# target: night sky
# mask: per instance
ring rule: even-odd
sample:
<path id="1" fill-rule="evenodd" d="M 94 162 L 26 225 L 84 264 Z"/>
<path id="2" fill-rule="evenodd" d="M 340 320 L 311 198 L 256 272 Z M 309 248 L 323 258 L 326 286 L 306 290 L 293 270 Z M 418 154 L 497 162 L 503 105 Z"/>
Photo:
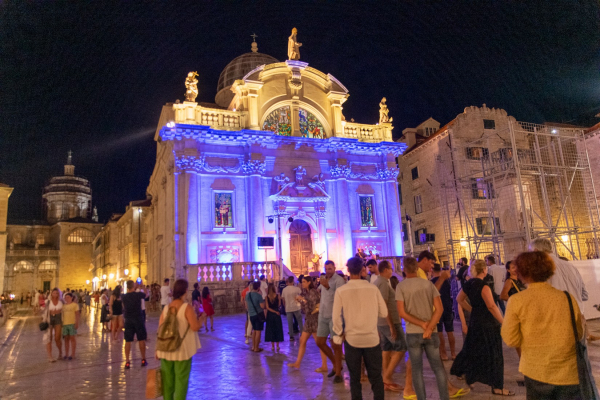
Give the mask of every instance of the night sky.
<path id="1" fill-rule="evenodd" d="M 502 108 L 519 120 L 537 122 L 553 121 L 590 126 L 600 121 L 595 115 L 600 112 L 600 19 L 597 1 L 551 1 L 540 2 L 474 1 L 430 5 L 383 2 L 244 2 L 196 1 L 189 5 L 182 1 L 173 2 L 3 1 L 0 6 L 0 181 L 15 188 L 9 202 L 9 222 L 42 218 L 41 188 L 51 176 L 62 174 L 68 150 L 72 148 L 76 174 L 89 178 L 102 222 L 113 212 L 123 212 L 129 201 L 143 199 L 156 158 L 153 138 L 162 105 L 184 98 L 186 72 L 199 71 L 199 102 L 214 102 L 219 74 L 230 60 L 250 50 L 251 34 L 256 32 L 259 51 L 285 61 L 290 29 L 297 26 L 302 61 L 339 79 L 349 89 L 350 97 L 344 105 L 345 118 L 367 123 L 377 123 L 379 100 L 386 95 L 396 135 L 432 116 L 443 125 L 472 105 Z"/>

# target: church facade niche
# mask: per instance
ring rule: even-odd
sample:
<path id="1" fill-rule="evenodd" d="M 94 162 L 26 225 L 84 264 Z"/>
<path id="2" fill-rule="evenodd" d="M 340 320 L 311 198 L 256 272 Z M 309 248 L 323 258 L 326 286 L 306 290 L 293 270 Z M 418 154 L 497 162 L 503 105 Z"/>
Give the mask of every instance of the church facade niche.
<path id="1" fill-rule="evenodd" d="M 347 260 L 355 254 L 357 247 L 367 245 L 382 256 L 403 256 L 400 210 L 398 197 L 396 157 L 404 151 L 406 144 L 393 142 L 391 133 L 393 128 L 389 121 L 375 125 L 347 122 L 342 113 L 342 105 L 348 97 L 348 90 L 333 76 L 317 70 L 300 61 L 289 61 L 259 66 L 233 82 L 231 90 L 234 95 L 227 110 L 191 102 L 164 105 L 156 132 L 157 160 L 147 191 L 153 198 L 148 220 L 149 237 L 156 239 L 148 247 L 149 280 L 156 281 L 169 277 L 184 276 L 184 266 L 225 261 L 278 261 L 277 224 L 279 218 L 283 264 L 295 273 L 312 271 L 314 255 L 334 261 L 339 269 L 343 269 Z M 257 246 L 259 237 L 274 237 L 275 247 L 266 250 Z M 304 233 L 297 234 L 300 224 Z"/>

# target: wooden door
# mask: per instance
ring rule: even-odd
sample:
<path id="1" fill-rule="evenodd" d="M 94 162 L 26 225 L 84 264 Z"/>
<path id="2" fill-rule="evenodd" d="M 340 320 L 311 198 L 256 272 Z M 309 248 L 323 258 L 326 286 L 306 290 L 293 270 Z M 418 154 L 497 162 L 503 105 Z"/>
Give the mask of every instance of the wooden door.
<path id="1" fill-rule="evenodd" d="M 302 274 L 308 274 L 309 270 L 308 264 L 312 257 L 312 242 L 310 226 L 305 222 L 301 220 L 294 220 L 290 227 L 290 267 L 293 273 L 297 275 Z"/>

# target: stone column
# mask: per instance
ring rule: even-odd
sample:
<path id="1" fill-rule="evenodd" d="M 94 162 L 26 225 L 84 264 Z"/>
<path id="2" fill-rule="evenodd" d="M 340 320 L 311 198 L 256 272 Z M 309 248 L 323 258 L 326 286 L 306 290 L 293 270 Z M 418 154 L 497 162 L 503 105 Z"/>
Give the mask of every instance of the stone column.
<path id="1" fill-rule="evenodd" d="M 335 184 L 336 186 L 337 207 L 336 211 L 339 248 L 343 250 L 342 259 L 337 262 L 344 261 L 353 256 L 354 252 L 352 241 L 352 231 L 350 221 L 351 216 L 350 214 L 349 201 L 348 184 L 346 179 L 344 176 L 338 178 Z"/>
<path id="2" fill-rule="evenodd" d="M 13 188 L 0 184 L 0 290 L 4 290 L 4 279 L 6 271 L 6 260 L 7 238 L 7 221 L 8 201 L 11 194 L 13 190 Z"/>
<path id="3" fill-rule="evenodd" d="M 404 255 L 403 246 L 400 203 L 399 205 L 397 181 L 391 179 L 384 182 L 384 193 L 386 200 L 387 209 L 386 211 L 388 222 L 387 224 L 388 228 L 387 236 L 388 236 L 390 256 L 400 256 Z"/>
<path id="4" fill-rule="evenodd" d="M 250 261 L 264 261 L 264 250 L 258 250 L 258 237 L 262 236 L 264 229 L 264 215 L 261 183 L 262 179 L 258 171 L 254 171 L 251 175 L 246 178 L 248 182 L 247 188 L 249 192 L 246 197 L 250 200 L 246 203 L 249 209 L 246 214 L 248 217 L 248 229 Z M 243 199 L 237 199 L 237 201 L 243 201 Z"/>
<path id="5" fill-rule="evenodd" d="M 325 219 L 326 215 L 325 207 L 316 206 L 320 208 L 314 212 L 317 219 L 317 224 L 319 240 L 319 247 L 318 254 L 324 253 L 322 256 L 324 261 L 328 259 L 328 252 L 326 236 L 326 223 Z"/>
<path id="6" fill-rule="evenodd" d="M 187 210 L 187 228 L 185 238 L 187 251 L 186 258 L 186 262 L 189 264 L 195 264 L 199 263 L 200 230 L 199 219 L 200 212 L 199 203 L 198 177 L 195 172 L 188 171 L 187 174 L 188 175 L 189 187 Z"/>

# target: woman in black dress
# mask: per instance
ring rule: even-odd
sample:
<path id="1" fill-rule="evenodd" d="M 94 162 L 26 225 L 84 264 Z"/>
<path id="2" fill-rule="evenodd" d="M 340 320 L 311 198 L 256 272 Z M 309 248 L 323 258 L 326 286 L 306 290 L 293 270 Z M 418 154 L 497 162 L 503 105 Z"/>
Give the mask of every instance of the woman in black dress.
<path id="1" fill-rule="evenodd" d="M 472 279 L 466 282 L 463 288 L 457 297 L 457 302 L 466 310 L 471 312 L 467 333 L 462 350 L 457 356 L 451 368 L 451 374 L 458 376 L 465 376 L 468 385 L 478 382 L 491 386 L 494 395 L 514 396 L 514 393 L 503 388 L 504 374 L 504 366 L 502 348 L 502 340 L 500 330 L 503 318 L 493 299 L 491 289 L 482 280 L 487 274 L 487 266 L 483 260 L 475 260 L 471 268 Z"/>
<path id="2" fill-rule="evenodd" d="M 525 284 L 521 282 L 518 278 L 517 273 L 516 264 L 512 263 L 509 260 L 506 264 L 507 274 L 506 280 L 502 291 L 500 295 L 500 299 L 504 301 L 508 301 L 509 297 L 521 291 L 526 289 Z"/>
<path id="3" fill-rule="evenodd" d="M 265 337 L 265 342 L 272 342 L 272 350 L 275 350 L 275 343 L 277 346 L 277 350 L 280 351 L 279 343 L 284 340 L 283 330 L 281 316 L 279 310 L 281 302 L 279 294 L 277 294 L 274 284 L 270 283 L 268 286 L 266 302 L 267 310 Z"/>

